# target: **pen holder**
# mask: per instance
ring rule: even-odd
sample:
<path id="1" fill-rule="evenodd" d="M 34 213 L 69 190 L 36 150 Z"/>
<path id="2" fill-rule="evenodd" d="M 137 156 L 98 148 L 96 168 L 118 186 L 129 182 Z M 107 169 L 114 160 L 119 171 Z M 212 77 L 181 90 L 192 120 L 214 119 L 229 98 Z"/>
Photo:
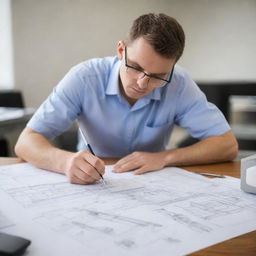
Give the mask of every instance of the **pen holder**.
<path id="1" fill-rule="evenodd" d="M 256 194 L 256 154 L 242 159 L 241 162 L 241 189 L 247 192 Z"/>

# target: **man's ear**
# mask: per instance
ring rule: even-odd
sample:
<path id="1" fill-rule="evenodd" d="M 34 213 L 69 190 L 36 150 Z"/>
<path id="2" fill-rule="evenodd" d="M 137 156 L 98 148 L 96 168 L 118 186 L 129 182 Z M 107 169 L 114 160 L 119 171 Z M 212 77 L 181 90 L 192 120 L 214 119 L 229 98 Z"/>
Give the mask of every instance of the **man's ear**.
<path id="1" fill-rule="evenodd" d="M 120 61 L 121 60 L 123 60 L 121 59 L 125 56 L 124 55 L 125 44 L 123 40 L 120 40 L 117 45 L 117 55 Z"/>

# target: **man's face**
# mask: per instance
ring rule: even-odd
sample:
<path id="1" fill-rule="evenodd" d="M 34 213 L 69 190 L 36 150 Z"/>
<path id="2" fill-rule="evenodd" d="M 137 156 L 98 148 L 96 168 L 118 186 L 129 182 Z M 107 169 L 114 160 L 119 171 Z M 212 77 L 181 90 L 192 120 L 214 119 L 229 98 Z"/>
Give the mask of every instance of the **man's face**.
<path id="1" fill-rule="evenodd" d="M 147 95 L 153 91 L 158 85 L 158 84 L 152 84 L 152 78 L 149 83 L 149 76 L 137 75 L 129 71 L 130 69 L 126 67 L 125 58 L 128 65 L 143 71 L 147 74 L 152 75 L 157 77 L 166 78 L 171 71 L 175 63 L 175 59 L 171 59 L 163 57 L 154 51 L 154 50 L 143 38 L 139 38 L 133 42 L 133 43 L 126 47 L 126 54 L 125 51 L 125 45 L 123 41 L 118 42 L 117 52 L 119 59 L 122 61 L 120 69 L 120 79 L 121 81 L 119 85 L 121 92 L 130 104 L 134 104 L 137 100 Z M 164 81 L 159 80 L 159 85 Z"/>

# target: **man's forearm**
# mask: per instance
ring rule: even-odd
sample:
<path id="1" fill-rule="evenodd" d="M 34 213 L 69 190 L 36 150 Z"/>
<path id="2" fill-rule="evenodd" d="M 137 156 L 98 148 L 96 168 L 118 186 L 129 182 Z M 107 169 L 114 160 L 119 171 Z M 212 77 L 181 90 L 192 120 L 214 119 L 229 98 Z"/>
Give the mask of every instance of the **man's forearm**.
<path id="1" fill-rule="evenodd" d="M 57 148 L 50 144 L 50 142 L 41 135 L 36 133 L 30 133 L 28 137 L 27 131 L 23 131 L 23 132 L 20 136 L 18 141 L 15 147 L 15 151 L 17 156 L 30 163 L 40 168 L 57 172 L 64 173 L 65 166 L 63 161 L 71 152 L 64 151 Z"/>
<path id="2" fill-rule="evenodd" d="M 219 136 L 209 137 L 199 142 L 187 147 L 171 150 L 165 151 L 165 158 L 166 166 L 178 166 L 187 165 L 202 164 L 220 162 L 233 160 L 236 157 L 238 149 L 237 142 L 231 131 Z"/>
<path id="3" fill-rule="evenodd" d="M 104 162 L 100 159 L 93 155 L 89 152 L 85 150 L 80 151 L 75 153 L 62 150 L 57 148 L 50 144 L 50 143 L 45 137 L 29 128 L 25 128 L 21 134 L 15 147 L 15 152 L 19 157 L 37 167 L 48 170 L 53 171 L 60 173 L 65 174 L 70 182 L 76 184 L 91 184 L 102 178 L 105 169 Z"/>

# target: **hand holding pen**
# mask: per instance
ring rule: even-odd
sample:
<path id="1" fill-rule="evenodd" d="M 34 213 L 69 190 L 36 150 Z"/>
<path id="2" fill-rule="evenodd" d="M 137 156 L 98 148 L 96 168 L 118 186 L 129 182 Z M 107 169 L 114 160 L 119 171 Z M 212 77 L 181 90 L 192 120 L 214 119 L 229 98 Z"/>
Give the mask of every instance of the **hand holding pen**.
<path id="1" fill-rule="evenodd" d="M 78 128 L 83 140 L 83 141 L 87 146 L 91 154 L 93 154 L 95 157 L 95 154 L 92 148 L 88 142 L 87 141 L 85 137 L 84 133 L 79 124 L 79 121 L 78 123 Z M 104 178 L 103 177 L 101 173 L 96 169 L 96 170 L 100 176 L 104 184 L 105 184 Z"/>
<path id="2" fill-rule="evenodd" d="M 88 139 L 86 139 L 85 133 L 81 126 L 79 121 L 77 121 L 78 128 L 81 135 L 84 143 L 86 144 L 88 149 L 89 149 L 90 153 L 95 156 L 95 154 L 93 150 L 88 141 Z M 100 176 L 104 184 L 105 184 L 104 178 L 103 177 L 101 173 L 96 169 L 96 170 Z"/>
<path id="3" fill-rule="evenodd" d="M 104 174 L 105 166 L 103 161 L 94 155 L 94 151 L 93 153 L 91 146 L 87 147 L 89 148 L 90 152 L 86 150 L 82 150 L 78 152 L 75 153 L 67 152 L 67 156 L 65 165 L 64 170 L 65 168 L 65 173 L 71 183 L 80 184 L 90 184 L 94 183 L 101 178 L 104 182 L 102 174 L 103 175 Z M 85 139 L 80 126 L 79 125 L 80 130 L 83 140 L 87 143 Z"/>

